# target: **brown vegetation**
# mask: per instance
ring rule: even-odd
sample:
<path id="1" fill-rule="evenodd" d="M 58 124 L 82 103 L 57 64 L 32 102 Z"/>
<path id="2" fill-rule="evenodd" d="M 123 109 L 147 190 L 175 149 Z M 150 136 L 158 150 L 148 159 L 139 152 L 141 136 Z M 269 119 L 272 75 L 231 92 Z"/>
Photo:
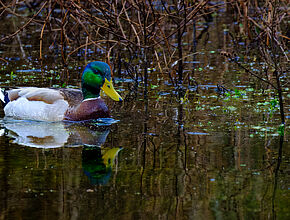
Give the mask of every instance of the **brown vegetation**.
<path id="1" fill-rule="evenodd" d="M 288 71 L 287 66 L 289 62 L 287 45 L 289 41 L 289 31 L 287 24 L 289 17 L 287 1 L 267 0 L 263 1 L 251 0 L 241 0 L 237 1 L 229 0 L 222 2 L 205 0 L 193 1 L 173 1 L 133 0 L 111 1 L 92 0 L 86 1 L 63 0 L 29 1 L 0 1 L 1 9 L 1 17 L 5 18 L 10 15 L 25 19 L 25 23 L 14 32 L 2 34 L 0 42 L 9 42 L 12 38 L 17 37 L 19 33 L 34 25 L 39 26 L 39 59 L 42 65 L 46 64 L 43 55 L 55 49 L 60 54 L 64 70 L 61 76 L 61 81 L 66 81 L 69 77 L 68 65 L 75 60 L 83 60 L 87 62 L 88 52 L 93 50 L 96 57 L 101 57 L 110 64 L 114 59 L 114 68 L 119 75 L 123 69 L 137 83 L 133 86 L 138 87 L 138 77 L 142 77 L 145 87 L 145 97 L 147 93 L 148 69 L 157 68 L 161 74 L 165 74 L 170 79 L 172 84 L 176 86 L 187 83 L 197 83 L 193 79 L 194 71 L 184 73 L 185 60 L 194 60 L 197 53 L 196 47 L 198 40 L 205 32 L 201 31 L 199 36 L 196 35 L 196 23 L 200 21 L 209 22 L 213 20 L 212 14 L 226 9 L 226 13 L 231 14 L 239 25 L 228 31 L 228 40 L 233 42 L 233 48 L 226 49 L 222 53 L 247 73 L 255 77 L 276 90 L 280 100 L 282 123 L 284 123 L 282 92 L 287 85 L 287 81 L 282 83 L 280 79 Z M 28 8 L 31 13 L 30 15 L 22 15 L 20 8 Z M 256 63 L 257 72 L 253 71 L 247 64 L 252 62 Z M 193 35 L 185 40 L 185 35 L 189 32 Z M 239 45 L 240 41 L 246 45 L 246 50 Z M 191 53 L 184 53 L 185 49 Z"/>

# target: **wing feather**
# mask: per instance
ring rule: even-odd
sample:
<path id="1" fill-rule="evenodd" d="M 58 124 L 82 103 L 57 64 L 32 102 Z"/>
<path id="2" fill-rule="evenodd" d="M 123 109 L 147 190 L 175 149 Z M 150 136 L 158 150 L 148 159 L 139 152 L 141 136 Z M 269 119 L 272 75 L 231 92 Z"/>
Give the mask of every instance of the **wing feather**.
<path id="1" fill-rule="evenodd" d="M 58 91 L 53 89 L 45 88 L 38 88 L 32 87 L 28 87 L 26 88 L 13 89 L 8 91 L 7 90 L 10 101 L 12 101 L 17 99 L 20 97 L 24 97 L 31 101 L 42 101 L 46 103 L 51 104 L 58 100 L 64 99 L 63 95 Z"/>
<path id="2" fill-rule="evenodd" d="M 66 89 L 61 88 L 60 89 L 56 89 L 62 94 L 64 98 L 68 103 L 70 107 L 74 107 L 80 104 L 83 100 L 83 98 L 82 91 L 78 89 L 64 88 Z"/>

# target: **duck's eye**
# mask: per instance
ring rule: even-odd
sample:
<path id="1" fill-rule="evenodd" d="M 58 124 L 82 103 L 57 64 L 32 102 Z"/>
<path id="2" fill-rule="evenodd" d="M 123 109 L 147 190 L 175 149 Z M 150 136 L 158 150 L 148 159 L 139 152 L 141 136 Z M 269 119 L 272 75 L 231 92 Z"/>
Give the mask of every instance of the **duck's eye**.
<path id="1" fill-rule="evenodd" d="M 110 85 L 107 85 L 108 88 L 110 88 Z"/>

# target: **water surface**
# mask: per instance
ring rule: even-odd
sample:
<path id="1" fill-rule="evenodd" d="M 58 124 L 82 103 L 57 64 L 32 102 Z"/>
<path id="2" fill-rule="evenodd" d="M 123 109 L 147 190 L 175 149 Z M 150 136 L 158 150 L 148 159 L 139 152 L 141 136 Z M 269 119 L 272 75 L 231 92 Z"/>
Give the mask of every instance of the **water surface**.
<path id="1" fill-rule="evenodd" d="M 278 130 L 280 122 L 278 106 L 273 97 L 273 90 L 262 86 L 218 54 L 225 47 L 231 47 L 231 41 L 225 41 L 223 26 L 233 24 L 224 16 L 217 16 L 211 24 L 198 23 L 198 30 L 203 30 L 204 26 L 209 26 L 199 41 L 196 49 L 200 52 L 191 60 L 184 63 L 184 74 L 190 73 L 198 86 L 193 83 L 189 86 L 185 83 L 181 88 L 175 86 L 168 75 L 153 68 L 148 68 L 149 74 L 147 99 L 144 95 L 144 86 L 141 77 L 132 79 L 128 73 L 115 74 L 115 86 L 126 100 L 122 103 L 116 103 L 104 97 L 112 111 L 113 123 L 106 120 L 87 123 L 68 123 L 64 122 L 52 123 L 27 121 L 8 119 L 1 115 L 0 158 L 0 219 L 289 219 L 289 125 L 286 129 L 285 136 L 280 136 Z M 39 32 L 35 31 L 28 37 L 24 33 L 20 35 L 26 56 L 19 54 L 19 42 L 15 41 L 11 44 L 2 44 L 1 53 L 9 63 L 1 62 L 1 86 L 45 86 L 49 87 L 62 86 L 79 87 L 79 73 L 83 70 L 84 61 L 70 63 L 70 77 L 67 85 L 60 84 L 60 76 L 63 70 L 59 59 L 49 55 L 44 66 L 39 63 Z M 289 94 L 285 93 L 286 117 L 289 121 Z M 90 52 L 87 59 L 94 60 L 103 58 Z M 186 32 L 185 37 L 191 43 L 192 32 Z M 189 55 L 193 50 L 190 45 L 183 50 Z M 0 26 L 7 26 L 10 21 L 6 18 Z M 227 89 L 222 91 L 216 85 L 222 85 Z M 145 71 L 140 67 L 139 74 Z"/>

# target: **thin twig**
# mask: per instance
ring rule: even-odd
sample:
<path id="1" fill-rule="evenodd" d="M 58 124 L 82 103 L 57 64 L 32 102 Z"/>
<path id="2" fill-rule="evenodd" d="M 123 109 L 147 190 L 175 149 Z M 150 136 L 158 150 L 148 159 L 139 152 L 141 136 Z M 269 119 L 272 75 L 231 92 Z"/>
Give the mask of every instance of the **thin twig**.
<path id="1" fill-rule="evenodd" d="M 46 1 L 38 11 L 38 12 L 35 13 L 32 18 L 31 18 L 21 27 L 16 31 L 13 33 L 0 39 L 0 42 L 2 42 L 8 39 L 13 37 L 19 33 L 20 32 L 24 30 L 34 19 L 42 10 L 44 8 L 48 1 Z"/>

